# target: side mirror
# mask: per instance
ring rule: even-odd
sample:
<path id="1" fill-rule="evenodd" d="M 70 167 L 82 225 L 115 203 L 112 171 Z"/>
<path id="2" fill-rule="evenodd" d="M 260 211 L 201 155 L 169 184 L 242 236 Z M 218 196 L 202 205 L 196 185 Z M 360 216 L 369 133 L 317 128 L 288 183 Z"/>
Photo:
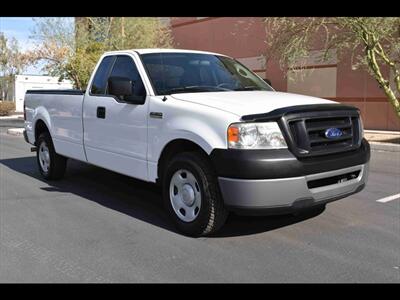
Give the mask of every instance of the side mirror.
<path id="1" fill-rule="evenodd" d="M 108 80 L 108 90 L 109 94 L 115 96 L 119 99 L 132 104 L 141 105 L 145 103 L 146 95 L 142 96 L 134 95 L 134 87 L 135 89 L 133 82 L 129 78 L 123 77 L 110 77 Z"/>
<path id="2" fill-rule="evenodd" d="M 108 80 L 108 86 L 109 94 L 119 97 L 122 96 L 123 98 L 126 96 L 131 96 L 133 93 L 133 86 L 132 82 L 129 78 L 121 77 L 110 77 Z"/>
<path id="3" fill-rule="evenodd" d="M 272 87 L 272 84 L 270 80 L 266 78 L 263 80 L 269 85 Z"/>

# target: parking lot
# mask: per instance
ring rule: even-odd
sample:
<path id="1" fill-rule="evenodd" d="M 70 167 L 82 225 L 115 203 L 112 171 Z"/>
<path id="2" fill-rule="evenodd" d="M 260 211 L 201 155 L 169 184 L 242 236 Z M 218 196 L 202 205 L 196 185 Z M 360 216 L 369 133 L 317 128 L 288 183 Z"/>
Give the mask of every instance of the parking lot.
<path id="1" fill-rule="evenodd" d="M 344 199 L 328 204 L 325 210 L 316 210 L 297 216 L 251 217 L 230 216 L 224 228 L 215 236 L 197 239 L 186 237 L 176 232 L 163 210 L 160 190 L 153 185 L 76 161 L 69 160 L 66 176 L 62 181 L 46 182 L 41 179 L 34 155 L 21 136 L 7 136 L 5 124 L 0 129 L 0 282 L 257 282 L 400 282 L 400 168 L 400 152 L 372 151 L 369 181 L 364 191 Z"/>

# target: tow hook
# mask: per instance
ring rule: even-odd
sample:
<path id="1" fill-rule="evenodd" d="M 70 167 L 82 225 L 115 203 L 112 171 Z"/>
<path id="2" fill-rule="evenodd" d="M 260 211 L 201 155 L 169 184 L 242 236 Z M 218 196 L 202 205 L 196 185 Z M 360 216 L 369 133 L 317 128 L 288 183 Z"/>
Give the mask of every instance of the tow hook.
<path id="1" fill-rule="evenodd" d="M 36 152 L 37 151 L 37 147 L 31 147 L 31 152 Z"/>

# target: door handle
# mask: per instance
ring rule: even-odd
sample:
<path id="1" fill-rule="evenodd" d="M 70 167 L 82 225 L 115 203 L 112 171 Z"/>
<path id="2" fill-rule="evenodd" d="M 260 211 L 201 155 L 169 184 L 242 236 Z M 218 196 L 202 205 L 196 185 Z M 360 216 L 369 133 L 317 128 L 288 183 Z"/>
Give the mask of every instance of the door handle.
<path id="1" fill-rule="evenodd" d="M 97 118 L 105 119 L 106 115 L 106 111 L 105 107 L 97 107 Z"/>

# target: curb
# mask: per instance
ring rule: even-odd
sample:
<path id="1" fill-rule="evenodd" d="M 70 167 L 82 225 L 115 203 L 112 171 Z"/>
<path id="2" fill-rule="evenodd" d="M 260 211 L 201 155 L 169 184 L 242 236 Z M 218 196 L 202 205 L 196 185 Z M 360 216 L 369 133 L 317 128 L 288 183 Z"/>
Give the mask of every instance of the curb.
<path id="1" fill-rule="evenodd" d="M 9 128 L 11 129 L 7 129 L 7 134 L 17 136 L 22 136 L 23 134 L 24 128 Z"/>
<path id="2" fill-rule="evenodd" d="M 400 131 L 390 131 L 374 130 L 365 130 L 364 128 L 364 133 L 369 134 L 376 134 L 393 135 L 400 135 Z"/>
<path id="3" fill-rule="evenodd" d="M 375 142 L 369 142 L 370 144 L 371 150 L 380 151 L 399 152 L 400 152 L 400 144 L 385 143 Z"/>
<path id="4" fill-rule="evenodd" d="M 0 120 L 24 120 L 24 117 L 22 116 L 16 115 L 12 115 L 10 116 L 0 116 Z"/>

